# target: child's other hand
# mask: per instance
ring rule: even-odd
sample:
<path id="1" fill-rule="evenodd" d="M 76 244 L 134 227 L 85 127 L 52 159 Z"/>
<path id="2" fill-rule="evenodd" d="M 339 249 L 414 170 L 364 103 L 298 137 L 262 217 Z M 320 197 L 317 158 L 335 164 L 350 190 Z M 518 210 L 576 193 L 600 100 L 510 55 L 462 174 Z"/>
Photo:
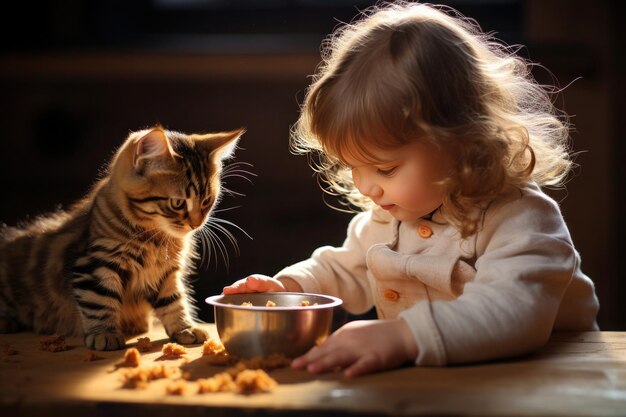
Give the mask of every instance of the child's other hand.
<path id="1" fill-rule="evenodd" d="M 223 294 L 227 295 L 230 294 L 245 293 L 268 292 L 282 292 L 286 291 L 285 286 L 279 281 L 271 277 L 259 274 L 254 274 L 237 281 L 231 285 L 224 287 Z"/>
<path id="2" fill-rule="evenodd" d="M 414 361 L 417 356 L 418 349 L 411 331 L 402 318 L 391 320 L 352 321 L 348 323 L 329 336 L 326 341 L 293 361 L 291 366 L 297 369 L 305 369 L 313 373 L 320 373 L 330 371 L 338 367 L 343 368 L 345 376 L 352 377 L 397 367 L 409 361 Z"/>

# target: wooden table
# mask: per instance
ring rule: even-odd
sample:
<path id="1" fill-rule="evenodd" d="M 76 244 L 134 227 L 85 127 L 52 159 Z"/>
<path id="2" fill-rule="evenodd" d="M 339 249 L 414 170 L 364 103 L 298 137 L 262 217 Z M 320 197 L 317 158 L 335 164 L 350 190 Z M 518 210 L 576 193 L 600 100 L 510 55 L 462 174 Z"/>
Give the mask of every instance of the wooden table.
<path id="1" fill-rule="evenodd" d="M 41 336 L 30 333 L 0 335 L 0 349 L 9 343 L 18 353 L 10 356 L 2 353 L 0 364 L 0 415 L 4 417 L 17 416 L 178 416 L 295 415 L 299 416 L 340 415 L 464 415 L 497 416 L 626 416 L 626 332 L 556 333 L 541 351 L 531 356 L 509 361 L 445 368 L 425 368 L 409 367 L 349 380 L 336 373 L 317 376 L 287 368 L 270 371 L 270 375 L 280 383 L 271 393 L 244 395 L 231 393 L 197 394 L 194 387 L 186 396 L 166 395 L 167 380 L 153 380 L 145 390 L 129 390 L 121 387 L 120 371 L 115 365 L 122 358 L 124 351 L 100 353 L 104 359 L 86 362 L 87 351 L 79 338 L 68 338 L 69 350 L 53 353 L 39 350 Z M 209 377 L 225 369 L 203 362 L 201 345 L 188 348 L 189 363 L 183 366 L 190 374 L 189 386 L 193 387 L 195 379 Z M 151 363 L 161 355 L 160 347 L 168 341 L 159 327 L 146 334 L 155 344 L 156 350 L 143 356 L 144 363 Z M 206 325 L 210 333 L 216 338 L 214 325 Z M 183 360 L 174 360 L 167 364 L 180 365 Z"/>

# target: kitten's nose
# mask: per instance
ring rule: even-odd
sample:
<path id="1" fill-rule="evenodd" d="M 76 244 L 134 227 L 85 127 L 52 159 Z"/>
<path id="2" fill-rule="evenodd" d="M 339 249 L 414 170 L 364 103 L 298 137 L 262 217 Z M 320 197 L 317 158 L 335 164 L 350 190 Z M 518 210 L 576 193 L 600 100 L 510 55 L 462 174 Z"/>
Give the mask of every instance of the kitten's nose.
<path id="1" fill-rule="evenodd" d="M 194 229 L 198 228 L 199 226 L 203 224 L 204 220 L 204 217 L 200 211 L 196 211 L 198 212 L 190 212 L 189 215 L 189 225 Z"/>

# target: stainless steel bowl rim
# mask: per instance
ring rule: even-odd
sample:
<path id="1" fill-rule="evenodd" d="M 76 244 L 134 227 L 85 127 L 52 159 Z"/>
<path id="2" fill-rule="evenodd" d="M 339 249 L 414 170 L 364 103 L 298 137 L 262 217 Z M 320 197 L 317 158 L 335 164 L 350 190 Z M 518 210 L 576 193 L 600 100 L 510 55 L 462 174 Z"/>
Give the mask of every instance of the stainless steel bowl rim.
<path id="1" fill-rule="evenodd" d="M 266 292 L 262 293 L 247 293 L 253 296 L 258 296 L 263 294 L 269 296 L 293 295 L 302 296 L 307 296 L 327 299 L 330 302 L 322 304 L 305 306 L 275 306 L 271 307 L 265 306 L 245 306 L 220 302 L 221 299 L 229 296 L 222 294 L 211 296 L 205 299 L 205 302 L 216 307 L 236 309 L 252 311 L 294 311 L 311 310 L 326 309 L 336 307 L 342 304 L 344 302 L 339 298 L 323 294 L 292 292 Z M 242 293 L 232 294 L 235 295 L 242 295 Z"/>

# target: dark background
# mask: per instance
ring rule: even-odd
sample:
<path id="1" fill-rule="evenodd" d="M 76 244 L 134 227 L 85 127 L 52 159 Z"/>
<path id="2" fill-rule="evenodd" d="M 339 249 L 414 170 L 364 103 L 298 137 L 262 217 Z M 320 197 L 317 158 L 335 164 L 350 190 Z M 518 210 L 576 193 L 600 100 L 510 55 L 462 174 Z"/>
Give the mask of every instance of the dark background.
<path id="1" fill-rule="evenodd" d="M 13 12 L 4 11 L 0 42 L 0 221 L 12 224 L 69 204 L 85 194 L 103 166 L 130 131 L 160 123 L 170 129 L 189 133 L 247 128 L 235 160 L 253 163 L 253 183 L 229 177 L 226 186 L 246 196 L 224 198 L 220 208 L 234 208 L 217 214 L 241 226 L 252 238 L 230 226 L 239 243 L 239 254 L 225 239 L 229 260 L 228 267 L 220 254 L 193 279 L 202 319 L 212 319 L 202 300 L 235 280 L 255 272 L 272 274 L 287 265 L 306 258 L 317 246 L 342 243 L 350 216 L 328 208 L 305 157 L 291 155 L 288 148 L 289 126 L 295 122 L 305 90 L 319 60 L 319 44 L 340 21 L 347 22 L 373 1 L 251 0 L 246 1 L 158 0 L 92 2 L 72 0 L 20 3 Z M 567 88 L 555 98 L 557 106 L 573 116 L 573 143 L 579 166 L 565 191 L 550 192 L 559 202 L 583 261 L 582 268 L 595 282 L 601 302 L 599 321 L 603 330 L 626 329 L 626 287 L 620 261 L 624 256 L 624 141 L 620 134 L 625 92 L 624 25 L 617 1 L 517 0 L 445 1 L 509 44 L 527 45 L 519 53 L 551 70 L 534 69 L 537 80 Z"/>

